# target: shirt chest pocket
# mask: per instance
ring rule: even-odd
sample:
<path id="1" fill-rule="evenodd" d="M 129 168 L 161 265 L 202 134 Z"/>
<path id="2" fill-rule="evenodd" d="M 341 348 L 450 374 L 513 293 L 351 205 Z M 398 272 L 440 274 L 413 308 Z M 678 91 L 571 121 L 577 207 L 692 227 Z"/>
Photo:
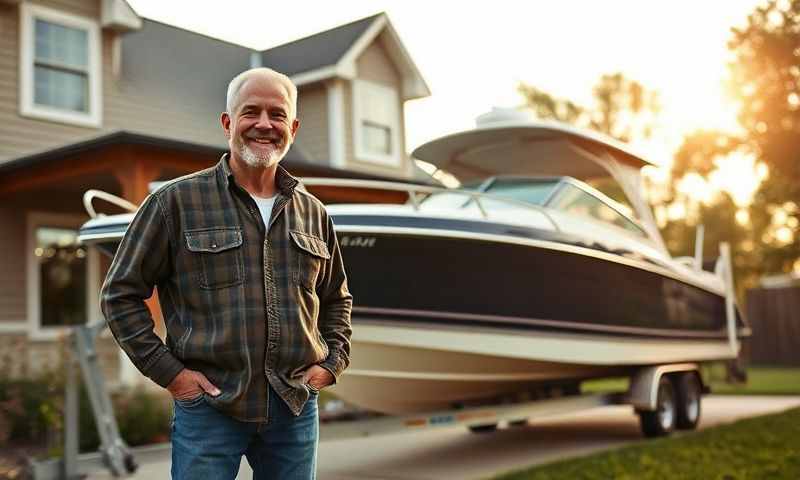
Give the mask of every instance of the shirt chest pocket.
<path id="1" fill-rule="evenodd" d="M 198 270 L 197 275 L 200 287 L 206 289 L 218 289 L 237 285 L 243 283 L 243 256 L 242 251 L 243 239 L 240 227 L 223 227 L 207 229 L 185 231 L 186 245 L 194 264 Z"/>
<path id="2" fill-rule="evenodd" d="M 330 259 L 330 255 L 326 243 L 318 237 L 297 231 L 290 231 L 292 247 L 292 255 L 294 258 L 292 262 L 292 278 L 295 283 L 311 291 L 315 290 L 320 273 L 324 267 L 326 261 Z"/>

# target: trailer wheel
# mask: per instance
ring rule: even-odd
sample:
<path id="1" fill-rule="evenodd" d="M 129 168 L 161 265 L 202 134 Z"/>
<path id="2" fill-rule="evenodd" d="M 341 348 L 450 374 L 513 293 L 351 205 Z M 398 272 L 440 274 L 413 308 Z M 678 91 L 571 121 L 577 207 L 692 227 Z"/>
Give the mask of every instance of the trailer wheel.
<path id="1" fill-rule="evenodd" d="M 659 381 L 656 402 L 656 409 L 653 411 L 638 411 L 640 419 L 640 425 L 642 433 L 647 437 L 654 437 L 667 435 L 673 431 L 676 425 L 677 407 L 675 389 L 670 379 L 663 375 Z"/>
<path id="2" fill-rule="evenodd" d="M 478 425 L 473 425 L 468 427 L 472 433 L 490 433 L 496 431 L 498 426 L 497 422 L 492 424 Z"/>
<path id="3" fill-rule="evenodd" d="M 681 373 L 675 377 L 675 387 L 677 395 L 677 414 L 676 425 L 678 429 L 692 430 L 697 427 L 701 414 L 701 406 L 702 388 L 698 376 L 693 372 Z"/>

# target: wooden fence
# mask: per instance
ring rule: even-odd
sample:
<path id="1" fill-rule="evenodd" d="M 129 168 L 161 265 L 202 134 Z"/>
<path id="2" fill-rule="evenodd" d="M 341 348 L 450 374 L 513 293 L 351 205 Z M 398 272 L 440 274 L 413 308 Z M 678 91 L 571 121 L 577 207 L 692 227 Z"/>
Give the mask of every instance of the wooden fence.
<path id="1" fill-rule="evenodd" d="M 753 335 L 746 350 L 749 354 L 750 364 L 784 365 L 789 366 L 800 366 L 800 286 L 780 288 L 760 288 L 748 290 L 746 304 L 747 317 L 752 327 Z"/>

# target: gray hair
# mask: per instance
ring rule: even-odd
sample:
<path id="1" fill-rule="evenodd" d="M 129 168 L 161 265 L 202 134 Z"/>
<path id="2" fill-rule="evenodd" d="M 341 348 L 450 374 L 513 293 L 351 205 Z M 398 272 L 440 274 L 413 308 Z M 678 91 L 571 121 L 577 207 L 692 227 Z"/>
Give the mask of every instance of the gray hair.
<path id="1" fill-rule="evenodd" d="M 227 88 L 226 103 L 226 112 L 231 115 L 238 97 L 239 92 L 246 81 L 256 76 L 270 77 L 277 80 L 285 86 L 289 93 L 289 98 L 292 109 L 292 114 L 296 115 L 297 93 L 297 88 L 288 76 L 266 67 L 260 67 L 247 70 L 239 74 L 231 80 Z"/>

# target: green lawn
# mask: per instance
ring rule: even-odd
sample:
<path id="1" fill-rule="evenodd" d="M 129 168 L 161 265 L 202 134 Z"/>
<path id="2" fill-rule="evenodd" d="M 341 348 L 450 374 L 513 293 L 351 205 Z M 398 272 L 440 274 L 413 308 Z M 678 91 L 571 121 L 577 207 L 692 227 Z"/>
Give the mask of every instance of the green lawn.
<path id="1" fill-rule="evenodd" d="M 710 383 L 712 393 L 719 394 L 783 395 L 800 395 L 800 368 L 782 367 L 754 366 L 748 368 L 748 384 L 734 385 L 725 383 L 725 374 L 721 365 L 716 365 L 712 368 L 703 367 L 703 379 Z M 581 390 L 588 393 L 596 392 L 619 391 L 626 390 L 628 385 L 628 378 L 615 378 L 584 382 Z"/>
<path id="2" fill-rule="evenodd" d="M 687 433 L 581 458 L 565 460 L 543 466 L 499 476 L 494 480 L 554 480 L 558 479 L 591 480 L 654 480 L 669 479 L 736 480 L 795 480 L 800 478 L 800 407 L 783 413 L 747 419 L 697 432 Z"/>

